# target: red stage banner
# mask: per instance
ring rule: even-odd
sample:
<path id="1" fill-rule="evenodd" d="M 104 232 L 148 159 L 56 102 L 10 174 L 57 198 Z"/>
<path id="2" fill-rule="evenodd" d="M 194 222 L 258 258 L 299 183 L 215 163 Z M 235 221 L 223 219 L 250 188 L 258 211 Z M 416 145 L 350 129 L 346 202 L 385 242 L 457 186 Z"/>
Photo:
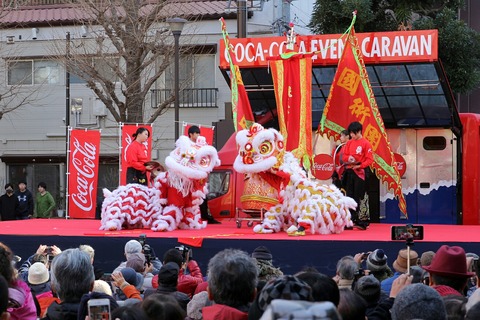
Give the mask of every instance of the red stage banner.
<path id="1" fill-rule="evenodd" d="M 120 185 L 126 185 L 126 176 L 127 168 L 126 153 L 130 144 L 133 140 L 134 142 L 133 135 L 139 127 L 143 127 L 147 128 L 150 132 L 150 136 L 145 143 L 147 150 L 147 155 L 148 159 L 151 159 L 151 148 L 152 144 L 153 128 L 151 124 L 123 124 L 122 128 L 121 137 L 121 166 Z"/>
<path id="2" fill-rule="evenodd" d="M 205 137 L 206 141 L 208 145 L 213 145 L 214 131 L 214 127 L 212 126 L 202 126 L 198 124 L 187 123 L 183 123 L 184 131 L 184 135 L 188 137 L 188 131 L 191 126 L 195 125 L 199 127 L 201 136 Z"/>
<path id="3" fill-rule="evenodd" d="M 350 31 L 347 36 L 345 49 L 339 63 L 322 116 L 318 131 L 324 133 L 329 137 L 333 137 L 338 140 L 342 130 L 346 129 L 351 122 L 357 121 L 363 124 L 363 136 L 371 143 L 374 153 L 374 160 L 372 167 L 380 181 L 386 183 L 389 190 L 393 190 L 394 195 L 398 199 L 400 211 L 406 215 L 406 203 L 402 191 L 401 180 L 382 119 L 369 81 L 366 69 L 353 27 L 354 19 Z"/>
<path id="4" fill-rule="evenodd" d="M 367 64 L 412 62 L 430 62 L 438 60 L 438 30 L 414 30 L 412 31 L 357 33 L 359 48 Z M 240 38 L 232 38 L 229 42 L 230 49 L 226 51 L 224 42 L 220 40 L 220 67 L 226 70 L 229 66 L 230 56 L 236 61 L 236 65 L 241 68 L 266 67 L 270 57 L 278 56 L 288 52 L 286 37 L 276 37 Z M 337 65 L 346 44 L 341 34 L 327 34 L 325 35 L 297 35 L 293 51 L 301 54 L 314 53 L 312 59 L 314 65 Z"/>
<path id="5" fill-rule="evenodd" d="M 100 148 L 100 131 L 96 130 L 86 130 L 74 129 L 70 131 L 69 162 L 68 166 L 69 170 L 68 181 L 68 190 L 69 194 L 68 201 L 68 215 L 72 218 L 88 218 L 95 219 L 97 186 L 98 180 L 98 171 Z"/>
<path id="6" fill-rule="evenodd" d="M 305 168 L 310 169 L 310 159 L 312 156 L 312 110 L 311 102 L 312 74 L 312 61 L 310 56 L 298 55 L 289 56 L 288 54 L 284 57 L 279 57 L 271 61 L 271 68 L 279 119 L 280 131 L 284 137 L 287 152 L 291 151 L 297 158 L 301 160 Z"/>
<path id="7" fill-rule="evenodd" d="M 247 129 L 255 122 L 248 96 L 243 82 L 240 70 L 232 56 L 230 56 L 230 49 L 231 51 L 230 40 L 226 28 L 225 22 L 223 18 L 220 18 L 224 45 L 224 47 L 229 49 L 225 50 L 229 68 L 230 66 L 230 74 L 232 97 L 232 104 L 233 120 L 235 128 L 235 131 Z"/>

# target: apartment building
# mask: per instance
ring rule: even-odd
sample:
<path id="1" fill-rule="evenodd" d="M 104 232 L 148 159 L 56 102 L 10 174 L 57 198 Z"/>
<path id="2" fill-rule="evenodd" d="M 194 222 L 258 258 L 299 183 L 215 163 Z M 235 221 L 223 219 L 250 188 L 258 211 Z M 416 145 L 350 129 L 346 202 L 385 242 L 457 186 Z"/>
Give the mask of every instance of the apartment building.
<path id="1" fill-rule="evenodd" d="M 26 180 L 31 191 L 36 193 L 36 185 L 41 181 L 46 182 L 49 191 L 56 197 L 59 208 L 63 207 L 66 183 L 67 126 L 66 122 L 69 117 L 70 127 L 101 130 L 101 139 L 98 190 L 105 187 L 112 189 L 118 185 L 119 171 L 119 126 L 104 105 L 86 85 L 85 81 L 73 72 L 69 72 L 70 86 L 66 86 L 67 73 L 62 64 L 54 58 L 68 46 L 74 48 L 90 41 L 96 41 L 100 33 L 94 26 L 78 24 L 75 18 L 78 13 L 73 6 L 66 4 L 64 0 L 12 0 L 2 2 L 4 8 L 0 17 L 0 52 L 2 60 L 0 68 L 4 81 L 0 83 L 4 110 L 19 105 L 16 109 L 4 114 L 0 121 L 0 185 Z M 228 117 L 228 103 L 231 99 L 229 85 L 218 68 L 218 45 L 221 38 L 220 17 L 225 18 L 231 38 L 237 35 L 237 18 L 236 1 L 172 0 L 173 10 L 170 15 L 187 17 L 190 22 L 185 25 L 180 40 L 180 46 L 192 46 L 198 48 L 195 54 L 180 58 L 180 78 L 189 77 L 189 86 L 181 89 L 179 121 L 209 126 Z M 249 37 L 270 36 L 283 33 L 291 18 L 299 22 L 299 32 L 308 33 L 307 25 L 314 0 L 289 1 L 281 0 L 246 0 L 248 10 L 246 28 Z M 174 116 L 173 104 L 171 109 L 157 118 L 153 124 L 152 158 L 161 162 L 174 146 Z M 174 77 L 167 71 L 152 87 L 144 105 L 145 116 L 153 113 L 156 107 L 173 89 Z M 92 56 L 92 62 L 102 73 L 102 61 Z M 170 26 L 165 24 L 157 24 L 152 28 L 164 30 Z M 119 83 L 117 90 L 122 90 Z M 70 38 L 67 42 L 67 32 Z"/>

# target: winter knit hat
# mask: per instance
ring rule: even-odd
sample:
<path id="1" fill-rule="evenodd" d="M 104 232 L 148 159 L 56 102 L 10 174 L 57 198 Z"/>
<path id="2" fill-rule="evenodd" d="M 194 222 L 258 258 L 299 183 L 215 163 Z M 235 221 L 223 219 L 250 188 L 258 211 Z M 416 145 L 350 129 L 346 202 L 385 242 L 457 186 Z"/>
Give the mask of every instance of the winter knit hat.
<path id="1" fill-rule="evenodd" d="M 177 263 L 173 262 L 169 262 L 161 266 L 158 275 L 158 279 L 159 285 L 166 287 L 170 286 L 177 286 L 178 281 L 179 267 Z"/>
<path id="2" fill-rule="evenodd" d="M 102 280 L 95 280 L 94 282 L 94 286 L 92 292 L 99 292 L 107 294 L 110 296 L 112 296 L 112 291 L 110 286 L 106 281 Z"/>
<path id="3" fill-rule="evenodd" d="M 125 280 L 125 281 L 134 286 L 137 290 L 141 290 L 143 283 L 144 278 L 141 274 L 137 273 L 134 269 L 130 268 L 125 268 L 121 269 L 121 272 Z"/>
<path id="4" fill-rule="evenodd" d="M 258 260 L 271 260 L 274 258 L 269 250 L 269 249 L 264 246 L 259 246 L 253 251 L 252 256 L 254 258 Z"/>
<path id="5" fill-rule="evenodd" d="M 371 272 L 376 272 L 385 270 L 387 267 L 387 257 L 385 253 L 382 249 L 377 249 L 370 253 L 369 255 L 366 262 L 367 269 L 373 271 Z"/>
<path id="6" fill-rule="evenodd" d="M 258 306 L 260 310 L 265 311 L 265 310 L 272 300 L 276 299 L 299 300 L 309 301 L 313 301 L 312 294 L 312 289 L 308 284 L 294 276 L 289 275 L 285 275 L 274 280 L 269 281 L 262 289 L 259 294 L 258 301 Z"/>
<path id="7" fill-rule="evenodd" d="M 37 263 L 32 264 L 28 270 L 28 282 L 33 285 L 36 285 L 44 283 L 48 281 L 49 281 L 49 272 L 45 265 L 46 264 L 44 264 L 40 262 L 35 262 Z"/>
<path id="8" fill-rule="evenodd" d="M 133 269 L 137 272 L 141 273 L 145 271 L 145 257 L 143 253 L 132 253 L 134 254 L 130 254 L 126 262 L 126 267 L 128 267 Z"/>
<path id="9" fill-rule="evenodd" d="M 134 253 L 141 253 L 142 251 L 142 245 L 136 240 L 131 240 L 126 243 L 124 248 L 124 252 L 128 260 L 129 255 L 133 254 Z"/>
<path id="10" fill-rule="evenodd" d="M 372 275 L 362 277 L 356 282 L 354 292 L 361 296 L 370 305 L 379 301 L 381 290 L 380 282 Z"/>
<path id="11" fill-rule="evenodd" d="M 393 305 L 391 311 L 392 320 L 409 320 L 413 319 L 434 320 L 443 320 L 447 319 L 445 306 L 441 296 L 436 290 L 426 285 L 419 283 L 409 285 L 403 288 L 396 297 Z"/>
<path id="12" fill-rule="evenodd" d="M 435 252 L 433 251 L 427 251 L 423 253 L 422 254 L 420 260 L 420 266 L 428 266 L 431 264 L 432 260 L 435 255 Z"/>
<path id="13" fill-rule="evenodd" d="M 203 319 L 202 312 L 203 307 L 205 307 L 209 301 L 208 297 L 208 293 L 207 291 L 203 291 L 194 295 L 190 301 L 187 305 L 187 314 L 188 318 L 195 320 L 199 320 Z"/>

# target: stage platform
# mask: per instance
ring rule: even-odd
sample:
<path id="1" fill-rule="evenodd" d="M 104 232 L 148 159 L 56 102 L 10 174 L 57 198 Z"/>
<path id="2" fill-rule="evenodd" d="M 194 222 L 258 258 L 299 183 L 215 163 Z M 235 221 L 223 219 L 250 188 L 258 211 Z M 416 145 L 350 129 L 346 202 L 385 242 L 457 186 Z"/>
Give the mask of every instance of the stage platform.
<path id="1" fill-rule="evenodd" d="M 221 224 L 210 224 L 203 230 L 177 230 L 170 232 L 156 232 L 146 229 L 139 229 L 108 232 L 99 230 L 100 220 L 33 219 L 20 221 L 0 221 L 0 241 L 6 243 L 18 255 L 25 259 L 36 251 L 39 244 L 56 245 L 63 249 L 89 244 L 96 250 L 95 265 L 108 273 L 124 260 L 123 251 L 124 244 L 131 239 L 137 239 L 140 234 L 146 234 L 148 244 L 153 247 L 157 256 L 162 257 L 165 251 L 180 244 L 184 244 L 193 248 L 193 255 L 205 274 L 209 259 L 217 252 L 226 248 L 238 248 L 250 253 L 258 246 L 263 245 L 269 248 L 274 258 L 274 265 L 279 266 L 286 273 L 295 273 L 305 266 L 311 266 L 328 275 L 334 275 L 337 261 L 343 256 L 382 248 L 387 252 L 389 266 L 393 263 L 399 250 L 406 246 L 404 241 L 390 241 L 390 224 L 371 224 L 368 230 L 347 230 L 340 234 L 324 235 L 289 236 L 284 232 L 272 234 L 256 234 L 244 222 L 241 228 L 238 228 L 234 219 L 221 220 Z M 429 250 L 436 251 L 442 244 L 459 245 L 465 248 L 466 252 L 474 252 L 480 255 L 480 226 L 434 225 L 424 225 L 425 240 L 415 242 L 412 248 L 420 253 Z"/>

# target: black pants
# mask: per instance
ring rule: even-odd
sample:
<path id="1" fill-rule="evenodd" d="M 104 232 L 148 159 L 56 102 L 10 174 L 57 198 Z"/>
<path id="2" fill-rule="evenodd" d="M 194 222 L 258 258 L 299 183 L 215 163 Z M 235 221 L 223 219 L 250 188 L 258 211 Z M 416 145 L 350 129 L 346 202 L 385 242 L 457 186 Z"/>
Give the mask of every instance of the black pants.
<path id="1" fill-rule="evenodd" d="M 131 183 L 135 183 L 140 184 L 147 186 L 148 184 L 147 179 L 146 172 L 142 172 L 133 168 L 134 167 L 128 167 L 127 169 L 126 182 L 127 184 Z"/>
<path id="2" fill-rule="evenodd" d="M 351 214 L 352 221 L 357 224 L 361 222 L 366 224 L 370 220 L 368 200 L 367 185 L 368 181 L 369 169 L 364 169 L 365 173 L 365 180 L 358 177 L 355 172 L 351 169 L 347 169 L 344 174 L 344 183 L 346 192 L 346 196 L 353 198 L 357 204 L 357 210 L 350 210 Z"/>

